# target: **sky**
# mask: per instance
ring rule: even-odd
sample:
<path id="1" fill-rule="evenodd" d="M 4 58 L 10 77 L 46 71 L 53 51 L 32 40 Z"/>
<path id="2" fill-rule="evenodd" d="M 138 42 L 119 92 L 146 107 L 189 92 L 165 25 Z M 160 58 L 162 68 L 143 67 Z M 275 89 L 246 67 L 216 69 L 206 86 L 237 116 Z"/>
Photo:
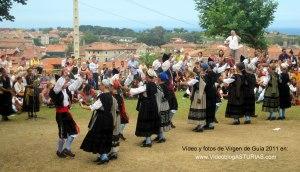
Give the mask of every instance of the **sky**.
<path id="1" fill-rule="evenodd" d="M 80 25 L 95 25 L 113 27 L 142 28 L 148 28 L 156 26 L 163 26 L 167 28 L 172 28 L 179 27 L 195 29 L 199 28 L 197 12 L 195 10 L 195 5 L 193 0 L 79 0 L 80 18 Z M 73 0 L 28 0 L 28 4 L 24 6 L 18 4 L 14 4 L 11 13 L 16 18 L 14 22 L 5 21 L 0 23 L 0 27 L 34 28 L 49 27 L 56 27 L 60 26 L 65 27 L 72 27 L 72 8 Z M 300 14 L 299 12 L 300 0 L 278 0 L 279 6 L 275 15 L 275 19 L 270 28 L 300 28 Z M 162 15 L 138 6 L 132 2 L 132 1 L 154 10 L 159 11 Z"/>

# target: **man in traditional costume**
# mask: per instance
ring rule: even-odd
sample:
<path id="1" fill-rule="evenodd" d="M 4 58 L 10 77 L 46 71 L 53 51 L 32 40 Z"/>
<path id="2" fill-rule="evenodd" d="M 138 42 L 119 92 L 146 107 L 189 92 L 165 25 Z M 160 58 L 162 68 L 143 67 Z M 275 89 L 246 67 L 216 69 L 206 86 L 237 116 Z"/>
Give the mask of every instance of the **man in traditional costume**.
<path id="1" fill-rule="evenodd" d="M 78 77 L 76 81 L 71 84 L 69 84 L 69 79 L 68 75 L 69 75 L 66 69 L 63 69 L 61 77 L 58 79 L 53 89 L 50 90 L 50 96 L 55 105 L 56 109 L 56 121 L 58 126 L 59 134 L 57 153 L 56 153 L 58 157 L 63 158 L 67 157 L 67 156 L 71 157 L 75 157 L 75 155 L 71 150 L 71 145 L 74 139 L 77 135 L 79 132 L 79 128 L 73 118 L 69 110 L 70 109 L 72 96 L 71 91 L 75 91 L 79 89 L 83 83 L 82 74 L 81 72 L 81 77 Z"/>

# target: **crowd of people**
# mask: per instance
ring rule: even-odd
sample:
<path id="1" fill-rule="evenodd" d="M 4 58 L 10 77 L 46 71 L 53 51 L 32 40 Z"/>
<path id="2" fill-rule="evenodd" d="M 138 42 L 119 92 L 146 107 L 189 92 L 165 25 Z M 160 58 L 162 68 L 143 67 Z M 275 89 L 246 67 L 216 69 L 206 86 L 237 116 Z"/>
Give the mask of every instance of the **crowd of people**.
<path id="1" fill-rule="evenodd" d="M 9 116 L 15 113 L 22 112 L 28 112 L 28 119 L 36 119 L 41 105 L 56 108 L 56 119 L 58 127 L 58 145 L 56 155 L 61 158 L 76 157 L 71 150 L 72 143 L 79 131 L 78 127 L 69 110 L 72 103 L 78 102 L 83 109 L 90 110 L 92 114 L 88 132 L 80 148 L 85 151 L 99 155 L 95 161 L 99 164 L 105 164 L 112 160 L 117 159 L 120 141 L 118 139 L 126 140 L 123 134 L 124 129 L 129 120 L 125 106 L 125 97 L 134 97 L 138 99 L 136 109 L 138 113 L 135 135 L 144 138 L 141 143 L 141 147 L 152 147 L 153 142 L 160 143 L 166 142 L 165 132 L 177 127 L 173 124 L 173 117 L 179 109 L 175 93 L 179 90 L 185 90 L 185 97 L 189 97 L 191 101 L 188 115 L 188 123 L 196 125 L 193 131 L 200 132 L 207 130 L 214 130 L 217 121 L 216 113 L 223 99 L 227 100 L 225 117 L 232 118 L 234 125 L 240 125 L 240 118 L 244 118 L 244 124 L 251 124 L 251 118 L 256 117 L 255 108 L 257 102 L 262 102 L 262 110 L 267 113 L 267 120 L 284 120 L 286 117 L 285 110 L 298 102 L 300 85 L 299 81 L 300 77 L 298 59 L 291 49 L 288 54 L 284 48 L 278 58 L 272 58 L 267 55 L 256 52 L 253 57 L 244 57 L 236 58 L 236 51 L 232 51 L 232 54 L 226 57 L 223 50 L 219 50 L 218 55 L 205 58 L 200 52 L 198 58 L 192 58 L 178 51 L 173 54 L 163 54 L 161 58 L 154 61 L 152 66 L 147 66 L 140 64 L 137 54 L 128 60 L 127 65 L 123 61 L 119 67 L 113 63 L 111 69 L 104 65 L 100 67 L 96 57 L 86 61 L 70 57 L 62 61 L 63 68 L 59 75 L 45 72 L 38 58 L 33 58 L 28 64 L 22 59 L 19 67 L 13 72 L 9 58 L 2 57 L 0 61 L 0 112 L 3 121 L 9 120 Z M 157 136 L 153 141 L 152 135 Z"/>

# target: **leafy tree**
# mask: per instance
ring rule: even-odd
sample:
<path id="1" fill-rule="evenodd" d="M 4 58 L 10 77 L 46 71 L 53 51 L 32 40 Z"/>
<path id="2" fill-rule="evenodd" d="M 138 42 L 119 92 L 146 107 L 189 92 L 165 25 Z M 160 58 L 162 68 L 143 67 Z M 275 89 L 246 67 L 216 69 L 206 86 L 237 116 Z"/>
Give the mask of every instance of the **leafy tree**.
<path id="1" fill-rule="evenodd" d="M 50 44 L 52 45 L 57 44 L 59 43 L 59 39 L 57 38 L 50 38 L 49 43 Z"/>
<path id="2" fill-rule="evenodd" d="M 69 44 L 68 44 L 66 52 L 69 57 L 73 52 L 74 54 L 74 43 L 73 42 Z"/>
<path id="3" fill-rule="evenodd" d="M 84 40 L 86 44 L 88 44 L 99 41 L 99 37 L 92 33 L 88 32 L 89 33 L 85 33 L 81 40 L 83 41 Z"/>
<path id="4" fill-rule="evenodd" d="M 199 13 L 200 24 L 202 28 L 206 29 L 206 33 L 210 36 L 215 36 L 219 35 L 224 37 L 229 35 L 231 30 L 235 30 L 241 37 L 243 42 L 256 49 L 260 49 L 262 50 L 267 48 L 267 42 L 265 36 L 265 29 L 271 24 L 274 19 L 274 14 L 277 8 L 278 3 L 273 0 L 195 0 L 196 5 L 196 9 Z"/>
<path id="5" fill-rule="evenodd" d="M 160 57 L 156 54 L 154 53 L 147 53 L 149 52 L 140 54 L 140 58 L 139 60 L 148 67 L 151 67 L 154 61 Z"/>
<path id="6" fill-rule="evenodd" d="M 38 46 L 42 46 L 41 40 L 42 39 L 36 38 L 33 39 L 34 45 Z"/>
<path id="7" fill-rule="evenodd" d="M 137 42 L 142 42 L 148 45 L 158 46 L 162 45 L 166 43 L 165 36 L 165 35 L 167 32 L 168 31 L 163 28 L 164 27 L 158 26 L 152 29 L 149 29 L 141 33 L 137 40 L 139 41 Z"/>
<path id="8" fill-rule="evenodd" d="M 26 1 L 28 0 L 1 0 L 0 3 L 0 22 L 4 20 L 14 21 L 15 17 L 10 14 L 10 11 L 12 7 L 13 3 L 14 2 L 19 3 L 23 5 L 26 5 Z"/>
<path id="9" fill-rule="evenodd" d="M 39 31 L 40 31 L 44 34 L 48 34 L 49 32 L 53 30 L 53 28 L 49 27 L 51 28 L 40 28 Z"/>

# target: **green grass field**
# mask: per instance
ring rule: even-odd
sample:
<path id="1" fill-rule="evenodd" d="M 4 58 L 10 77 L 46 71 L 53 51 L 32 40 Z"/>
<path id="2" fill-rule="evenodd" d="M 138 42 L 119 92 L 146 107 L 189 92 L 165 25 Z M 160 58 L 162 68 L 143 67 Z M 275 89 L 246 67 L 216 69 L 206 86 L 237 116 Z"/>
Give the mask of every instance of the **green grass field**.
<path id="1" fill-rule="evenodd" d="M 223 103 L 217 114 L 218 123 L 214 131 L 206 131 L 203 133 L 195 133 L 191 131 L 194 126 L 187 124 L 187 116 L 190 103 L 190 100 L 182 98 L 183 93 L 178 93 L 178 97 L 179 109 L 175 117 L 174 123 L 177 127 L 166 134 L 167 142 L 163 144 L 154 144 L 151 149 L 140 148 L 139 145 L 142 140 L 134 135 L 137 113 L 135 109 L 136 105 L 136 100 L 126 100 L 126 108 L 130 118 L 130 122 L 125 129 L 125 136 L 127 140 L 121 143 L 118 161 L 111 162 L 105 166 L 99 166 L 91 162 L 95 159 L 95 155 L 84 152 L 79 149 L 81 143 L 87 131 L 87 126 L 92 112 L 81 109 L 78 105 L 74 105 L 71 110 L 75 120 L 81 128 L 81 132 L 72 147 L 73 151 L 76 155 L 75 159 L 59 159 L 55 156 L 57 137 L 57 126 L 55 120 L 55 110 L 43 106 L 38 115 L 43 118 L 36 121 L 30 120 L 25 120 L 27 116 L 26 114 L 17 115 L 11 118 L 12 120 L 8 122 L 0 122 L 0 172 L 15 171 L 94 171 L 171 171 L 272 171 L 300 171 L 300 153 L 299 149 L 300 139 L 299 128 L 300 130 L 300 107 L 294 107 L 286 111 L 287 121 L 265 121 L 267 115 L 260 111 L 262 104 L 257 104 L 257 112 L 258 118 L 254 119 L 252 125 L 244 125 L 236 126 L 230 125 L 232 121 L 224 117 L 224 113 L 226 106 L 226 102 Z M 198 152 L 192 151 L 183 151 L 183 146 L 198 147 L 209 146 L 213 147 L 232 146 L 238 146 L 242 147 L 249 146 L 263 147 L 270 146 L 287 147 L 287 150 L 281 151 L 254 151 L 247 152 L 243 151 L 231 152 L 207 151 Z M 256 154 L 275 155 L 277 158 L 273 160 L 257 159 L 221 160 L 199 160 L 194 157 L 201 155 L 209 156 L 212 155 L 236 155 L 241 153 L 252 154 Z M 280 131 L 274 131 L 273 128 L 280 128 Z"/>

